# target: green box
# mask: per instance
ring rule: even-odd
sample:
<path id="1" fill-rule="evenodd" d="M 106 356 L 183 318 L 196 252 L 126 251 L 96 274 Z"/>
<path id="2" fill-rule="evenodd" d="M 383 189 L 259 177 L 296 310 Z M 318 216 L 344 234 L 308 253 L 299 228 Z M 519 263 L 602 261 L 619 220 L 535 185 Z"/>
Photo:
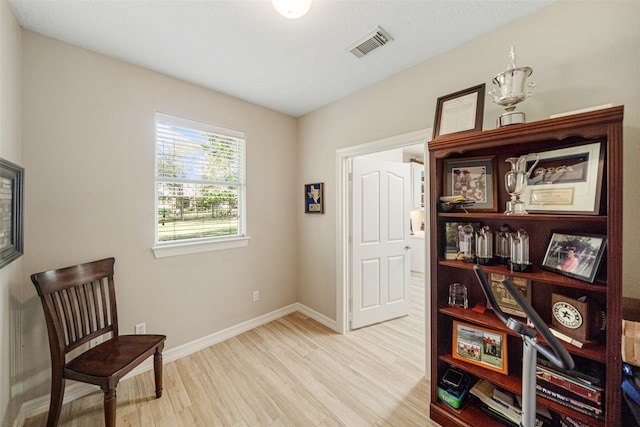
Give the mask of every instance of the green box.
<path id="1" fill-rule="evenodd" d="M 457 397 L 446 390 L 438 386 L 438 398 L 450 406 L 456 409 L 459 409 L 463 400 L 466 395 L 466 389 L 461 392 L 459 397 Z"/>

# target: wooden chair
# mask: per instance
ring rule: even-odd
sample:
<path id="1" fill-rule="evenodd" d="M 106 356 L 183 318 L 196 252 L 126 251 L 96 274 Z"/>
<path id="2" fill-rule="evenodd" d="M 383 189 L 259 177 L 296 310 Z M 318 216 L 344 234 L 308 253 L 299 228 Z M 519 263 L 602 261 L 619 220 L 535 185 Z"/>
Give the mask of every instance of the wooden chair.
<path id="1" fill-rule="evenodd" d="M 153 354 L 156 394 L 158 398 L 162 396 L 162 353 L 166 335 L 119 335 L 113 271 L 114 257 L 69 267 L 34 274 L 30 277 L 42 301 L 48 331 L 52 371 L 50 407 L 47 426 L 52 427 L 57 425 L 61 410 L 66 379 L 98 385 L 104 391 L 104 414 L 106 427 L 116 426 L 116 388 L 121 378 Z M 105 334 L 106 341 L 77 355 L 79 346 L 88 347 L 90 341 Z"/>

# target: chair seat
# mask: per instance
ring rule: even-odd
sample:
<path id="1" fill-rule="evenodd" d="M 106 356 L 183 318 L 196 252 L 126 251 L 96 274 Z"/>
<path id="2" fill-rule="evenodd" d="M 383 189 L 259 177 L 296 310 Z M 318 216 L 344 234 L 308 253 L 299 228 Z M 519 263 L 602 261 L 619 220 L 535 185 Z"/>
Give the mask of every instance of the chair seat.
<path id="1" fill-rule="evenodd" d="M 77 373 L 86 380 L 87 376 L 95 379 L 110 377 L 116 374 L 123 375 L 145 359 L 152 355 L 155 348 L 166 340 L 166 335 L 158 335 L 147 334 L 143 335 L 121 335 L 100 344 L 86 351 L 69 362 L 65 366 L 65 377 L 72 379 L 78 378 Z"/>

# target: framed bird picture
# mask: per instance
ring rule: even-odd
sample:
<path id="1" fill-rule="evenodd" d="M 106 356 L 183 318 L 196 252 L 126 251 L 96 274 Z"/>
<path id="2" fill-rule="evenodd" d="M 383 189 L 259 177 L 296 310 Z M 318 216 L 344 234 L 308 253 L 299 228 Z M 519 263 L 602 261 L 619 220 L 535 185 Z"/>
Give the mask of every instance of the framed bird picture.
<path id="1" fill-rule="evenodd" d="M 324 214 L 324 183 L 314 183 L 312 184 L 305 184 L 305 213 L 314 214 Z"/>

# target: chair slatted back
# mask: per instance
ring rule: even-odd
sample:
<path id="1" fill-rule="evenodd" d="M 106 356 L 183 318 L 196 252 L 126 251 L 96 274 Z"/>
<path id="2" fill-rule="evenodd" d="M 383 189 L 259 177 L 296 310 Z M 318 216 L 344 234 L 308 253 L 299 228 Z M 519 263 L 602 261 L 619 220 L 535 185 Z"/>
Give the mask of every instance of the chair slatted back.
<path id="1" fill-rule="evenodd" d="M 51 342 L 52 350 L 54 346 L 61 358 L 60 362 L 64 365 L 64 358 L 67 353 L 76 348 L 103 334 L 110 333 L 114 336 L 118 335 L 117 313 L 114 281 L 113 276 L 114 258 L 107 258 L 102 260 L 31 275 L 32 280 L 42 301 L 49 334 L 56 342 Z"/>

